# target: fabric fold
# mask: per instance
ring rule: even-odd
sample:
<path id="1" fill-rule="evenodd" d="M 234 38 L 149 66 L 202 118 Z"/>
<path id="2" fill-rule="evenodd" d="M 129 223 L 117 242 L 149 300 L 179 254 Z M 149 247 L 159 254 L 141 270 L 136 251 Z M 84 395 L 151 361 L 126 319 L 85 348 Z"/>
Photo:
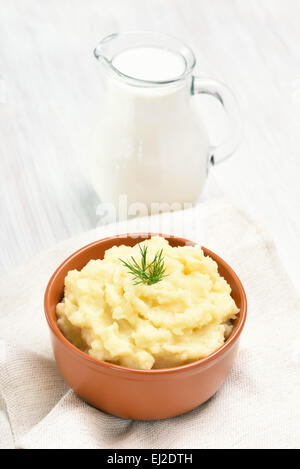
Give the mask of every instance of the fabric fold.
<path id="1" fill-rule="evenodd" d="M 37 448 L 252 448 L 294 448 L 300 445 L 299 419 L 300 371 L 300 345 L 299 341 L 300 309 L 299 297 L 280 262 L 273 242 L 263 228 L 255 223 L 241 210 L 235 207 L 227 200 L 222 199 L 200 204 L 184 213 L 163 214 L 100 227 L 59 244 L 39 255 L 30 262 L 0 279 L 1 322 L 0 343 L 0 447 Z M 43 297 L 46 284 L 54 270 L 68 255 L 89 242 L 118 233 L 150 231 L 156 231 L 183 236 L 196 241 L 219 254 L 233 267 L 244 285 L 248 299 L 248 318 L 242 335 L 239 354 L 231 372 L 221 389 L 206 403 L 188 414 L 171 419 L 151 422 L 130 421 L 108 415 L 86 404 L 63 382 L 52 355 L 48 329 L 43 311 Z"/>

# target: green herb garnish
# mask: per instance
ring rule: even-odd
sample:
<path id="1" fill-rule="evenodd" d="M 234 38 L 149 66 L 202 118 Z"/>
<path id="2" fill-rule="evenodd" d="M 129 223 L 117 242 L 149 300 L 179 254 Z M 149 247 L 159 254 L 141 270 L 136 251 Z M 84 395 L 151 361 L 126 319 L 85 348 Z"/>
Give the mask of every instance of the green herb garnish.
<path id="1" fill-rule="evenodd" d="M 134 284 L 137 285 L 139 284 L 152 285 L 159 282 L 166 276 L 165 271 L 164 260 L 162 256 L 163 252 L 163 249 L 156 253 L 152 262 L 147 265 L 147 246 L 143 246 L 139 245 L 141 256 L 140 265 L 131 255 L 131 262 L 119 259 L 128 270 L 130 274 L 134 276 Z"/>

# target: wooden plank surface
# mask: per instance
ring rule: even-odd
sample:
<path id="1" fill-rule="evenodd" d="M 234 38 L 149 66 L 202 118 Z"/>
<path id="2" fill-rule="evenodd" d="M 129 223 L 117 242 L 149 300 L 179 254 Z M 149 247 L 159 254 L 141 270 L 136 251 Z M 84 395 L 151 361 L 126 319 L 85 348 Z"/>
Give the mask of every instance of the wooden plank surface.
<path id="1" fill-rule="evenodd" d="M 300 158 L 299 154 L 300 140 L 300 2 L 296 0 L 86 0 L 0 0 L 0 213 L 1 217 L 0 240 L 0 273 L 4 273 L 30 258 L 40 251 L 63 239 L 94 227 L 98 222 L 96 207 L 99 201 L 90 184 L 84 163 L 86 158 L 91 129 L 101 109 L 99 86 L 100 68 L 92 54 L 93 47 L 103 35 L 110 32 L 143 29 L 166 32 L 183 39 L 193 47 L 198 59 L 197 71 L 199 75 L 211 76 L 226 82 L 237 93 L 244 121 L 244 138 L 234 158 L 213 169 L 210 176 L 210 185 L 214 185 L 214 193 L 225 193 L 266 225 L 275 240 L 284 263 L 296 286 L 300 289 L 299 263 L 300 215 Z M 222 132 L 222 120 L 209 100 L 203 99 L 200 110 L 207 119 L 212 139 L 217 141 Z"/>

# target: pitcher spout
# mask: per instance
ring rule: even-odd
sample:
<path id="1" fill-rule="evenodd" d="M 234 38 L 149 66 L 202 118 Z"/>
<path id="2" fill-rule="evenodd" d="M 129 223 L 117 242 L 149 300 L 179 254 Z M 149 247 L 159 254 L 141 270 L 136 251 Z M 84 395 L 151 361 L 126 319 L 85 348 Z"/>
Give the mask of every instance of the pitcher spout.
<path id="1" fill-rule="evenodd" d="M 94 50 L 94 55 L 97 60 L 106 62 L 109 64 L 111 63 L 111 59 L 109 51 L 109 43 L 118 37 L 118 33 L 113 33 L 109 35 L 104 37 L 99 43 Z"/>

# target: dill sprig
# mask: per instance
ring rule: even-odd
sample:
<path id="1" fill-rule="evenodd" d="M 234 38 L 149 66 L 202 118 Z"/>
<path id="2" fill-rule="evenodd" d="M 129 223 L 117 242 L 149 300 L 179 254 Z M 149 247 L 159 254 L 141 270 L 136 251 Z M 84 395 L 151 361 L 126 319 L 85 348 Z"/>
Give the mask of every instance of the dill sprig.
<path id="1" fill-rule="evenodd" d="M 134 285 L 143 284 L 148 285 L 152 285 L 159 282 L 166 276 L 163 255 L 163 249 L 162 249 L 156 253 L 151 263 L 147 264 L 147 251 L 148 247 L 144 246 L 142 247 L 139 243 L 139 248 L 141 256 L 140 265 L 132 255 L 131 257 L 131 262 L 119 259 L 128 270 L 130 274 L 134 276 Z"/>

